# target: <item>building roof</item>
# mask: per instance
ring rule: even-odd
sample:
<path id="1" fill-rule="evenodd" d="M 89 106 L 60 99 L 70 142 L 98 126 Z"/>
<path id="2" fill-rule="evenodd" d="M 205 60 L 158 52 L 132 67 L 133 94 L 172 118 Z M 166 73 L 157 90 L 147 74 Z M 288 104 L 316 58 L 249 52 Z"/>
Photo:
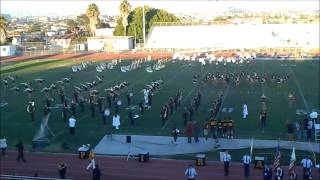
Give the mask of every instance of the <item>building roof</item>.
<path id="1" fill-rule="evenodd" d="M 97 36 L 93 37 L 89 37 L 86 39 L 124 39 L 135 38 L 132 36 Z"/>
<path id="2" fill-rule="evenodd" d="M 66 34 L 62 36 L 57 37 L 54 39 L 73 39 L 71 38 L 75 35 L 71 33 L 70 34 Z"/>

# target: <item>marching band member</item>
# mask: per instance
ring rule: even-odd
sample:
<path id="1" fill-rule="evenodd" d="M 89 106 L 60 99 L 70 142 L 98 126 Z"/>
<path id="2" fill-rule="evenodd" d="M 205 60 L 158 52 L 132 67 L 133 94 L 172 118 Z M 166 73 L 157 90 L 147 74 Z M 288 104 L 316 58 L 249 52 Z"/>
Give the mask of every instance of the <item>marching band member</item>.
<path id="1" fill-rule="evenodd" d="M 115 127 L 116 130 L 119 130 L 120 122 L 120 115 L 116 114 L 113 116 L 113 119 L 112 126 Z"/>
<path id="2" fill-rule="evenodd" d="M 246 120 L 248 115 L 248 109 L 247 104 L 248 103 L 244 102 L 243 107 L 243 119 Z"/>
<path id="3" fill-rule="evenodd" d="M 223 117 L 225 118 L 221 121 L 222 127 L 222 137 L 226 138 L 227 136 L 228 125 L 228 121 L 226 117 Z"/>
<path id="4" fill-rule="evenodd" d="M 32 99 L 30 102 L 29 100 L 29 103 L 27 107 L 27 111 L 30 115 L 31 116 L 31 120 L 34 121 L 34 117 L 35 107 L 35 103 Z"/>
<path id="5" fill-rule="evenodd" d="M 222 122 L 219 118 L 217 122 L 218 131 L 218 135 L 219 137 L 223 137 L 223 129 L 222 131 L 223 126 Z"/>
<path id="6" fill-rule="evenodd" d="M 234 123 L 231 117 L 230 116 L 228 121 L 227 125 L 228 123 L 227 129 L 228 127 L 228 138 L 234 139 L 233 138 L 233 133 L 234 135 L 233 131 L 234 127 Z"/>
<path id="7" fill-rule="evenodd" d="M 204 124 L 204 128 L 203 132 L 206 140 L 208 139 L 208 137 L 210 129 L 210 121 L 206 121 Z"/>

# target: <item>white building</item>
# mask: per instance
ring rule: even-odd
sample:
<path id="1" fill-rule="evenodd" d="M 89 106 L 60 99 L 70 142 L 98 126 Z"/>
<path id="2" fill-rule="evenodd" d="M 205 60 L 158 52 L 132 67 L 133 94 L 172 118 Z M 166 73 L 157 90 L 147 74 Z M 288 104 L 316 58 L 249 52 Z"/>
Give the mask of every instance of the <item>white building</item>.
<path id="1" fill-rule="evenodd" d="M 59 46 L 63 48 L 69 48 L 73 35 L 74 34 L 68 34 L 54 39 L 52 40 L 52 44 Z"/>
<path id="2" fill-rule="evenodd" d="M 88 43 L 88 50 L 91 51 L 99 51 L 118 50 L 130 50 L 134 48 L 134 37 L 130 36 L 98 36 L 94 37 L 89 37 L 87 41 Z"/>
<path id="3" fill-rule="evenodd" d="M 5 45 L 4 46 L 0 46 L 0 57 L 3 57 L 14 56 L 16 52 L 16 50 L 15 46 Z"/>

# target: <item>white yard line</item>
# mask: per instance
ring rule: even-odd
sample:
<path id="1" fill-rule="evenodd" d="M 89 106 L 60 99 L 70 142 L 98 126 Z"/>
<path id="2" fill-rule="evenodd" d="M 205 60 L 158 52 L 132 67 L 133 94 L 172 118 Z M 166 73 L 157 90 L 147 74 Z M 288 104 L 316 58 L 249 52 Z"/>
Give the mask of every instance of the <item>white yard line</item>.
<path id="1" fill-rule="evenodd" d="M 301 88 L 300 84 L 296 77 L 294 72 L 290 66 L 289 67 L 289 68 L 293 77 L 293 79 L 295 82 L 296 86 L 303 101 L 305 107 L 308 112 L 310 113 L 310 108 L 306 100 L 302 89 Z"/>

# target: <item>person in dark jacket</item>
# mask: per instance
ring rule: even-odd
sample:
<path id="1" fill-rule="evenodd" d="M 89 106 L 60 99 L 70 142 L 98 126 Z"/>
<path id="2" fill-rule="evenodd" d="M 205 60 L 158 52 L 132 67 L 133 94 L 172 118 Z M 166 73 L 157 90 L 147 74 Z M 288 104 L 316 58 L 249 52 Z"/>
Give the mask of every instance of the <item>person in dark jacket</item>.
<path id="1" fill-rule="evenodd" d="M 25 160 L 23 152 L 24 152 L 24 146 L 22 142 L 23 141 L 19 141 L 18 145 L 17 143 L 16 145 L 17 151 L 18 149 L 18 154 L 17 161 L 20 161 L 21 158 L 23 162 L 26 162 L 26 160 Z"/>
<path id="2" fill-rule="evenodd" d="M 94 169 L 93 168 L 93 173 L 92 180 L 100 180 L 101 176 L 101 172 L 98 164 L 97 163 Z"/>
<path id="3" fill-rule="evenodd" d="M 58 166 L 59 174 L 60 179 L 65 179 L 66 177 L 67 164 L 61 160 L 58 162 Z"/>
<path id="4" fill-rule="evenodd" d="M 266 180 L 271 180 L 272 178 L 272 169 L 267 165 L 265 165 L 263 173 L 263 179 Z"/>

